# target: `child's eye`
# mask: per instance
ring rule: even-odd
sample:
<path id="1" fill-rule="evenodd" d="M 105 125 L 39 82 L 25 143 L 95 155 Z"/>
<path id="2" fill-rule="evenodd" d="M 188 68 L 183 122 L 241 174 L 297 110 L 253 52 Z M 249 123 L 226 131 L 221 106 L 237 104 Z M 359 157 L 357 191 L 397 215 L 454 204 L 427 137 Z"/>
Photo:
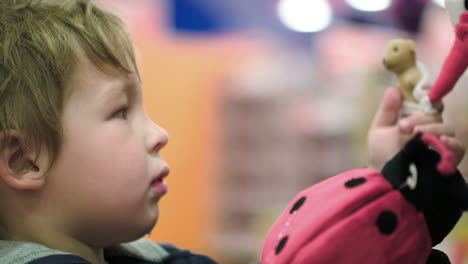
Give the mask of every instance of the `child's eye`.
<path id="1" fill-rule="evenodd" d="M 128 111 L 128 106 L 125 106 L 121 108 L 116 112 L 115 112 L 113 116 L 119 118 L 127 120 L 125 119 L 127 119 Z"/>

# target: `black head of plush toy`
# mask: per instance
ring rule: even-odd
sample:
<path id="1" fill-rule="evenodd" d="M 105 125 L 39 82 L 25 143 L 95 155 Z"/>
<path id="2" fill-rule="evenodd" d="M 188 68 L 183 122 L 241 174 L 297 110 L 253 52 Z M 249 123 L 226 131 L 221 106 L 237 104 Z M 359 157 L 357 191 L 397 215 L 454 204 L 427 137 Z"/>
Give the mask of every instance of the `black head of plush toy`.
<path id="1" fill-rule="evenodd" d="M 441 242 L 454 226 L 461 216 L 463 211 L 468 210 L 468 189 L 464 179 L 454 167 L 452 161 L 453 157 L 451 152 L 434 136 L 427 134 L 419 134 L 408 142 L 404 149 L 383 167 L 382 173 L 387 180 L 391 183 L 394 188 L 399 189 L 403 196 L 415 206 L 420 211 L 424 214 L 432 241 L 433 246 Z"/>

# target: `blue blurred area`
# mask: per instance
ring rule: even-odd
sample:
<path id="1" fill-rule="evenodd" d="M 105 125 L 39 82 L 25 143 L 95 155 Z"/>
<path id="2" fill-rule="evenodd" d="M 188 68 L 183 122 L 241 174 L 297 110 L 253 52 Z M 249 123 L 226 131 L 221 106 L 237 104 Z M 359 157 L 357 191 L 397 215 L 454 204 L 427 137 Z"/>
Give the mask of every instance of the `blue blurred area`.
<path id="1" fill-rule="evenodd" d="M 226 22 L 221 19 L 214 9 L 207 8 L 206 4 L 202 1 L 192 0 L 171 0 L 172 7 L 171 10 L 171 27 L 177 32 L 209 33 L 213 33 L 225 31 L 228 27 Z"/>
<path id="2" fill-rule="evenodd" d="M 423 14 L 426 7 L 428 1 L 419 0 L 419 1 L 398 0 L 394 0 L 391 11 L 395 27 L 410 33 L 415 34 L 419 33 L 421 29 L 421 23 L 423 18 Z"/>
<path id="3" fill-rule="evenodd" d="M 170 0 L 169 10 L 170 18 L 170 26 L 173 31 L 180 34 L 185 33 L 207 35 L 238 31 L 262 32 L 288 41 L 288 44 L 309 47 L 311 39 L 311 34 L 295 32 L 287 28 L 282 23 L 276 13 L 276 8 L 277 0 L 199 0 Z"/>
<path id="4" fill-rule="evenodd" d="M 173 31 L 180 33 L 189 33 L 212 34 L 220 33 L 235 30 L 247 30 L 259 32 L 265 32 L 293 42 L 302 42 L 306 44 L 310 41 L 310 34 L 294 32 L 284 26 L 276 13 L 276 7 L 279 0 L 170 0 L 170 25 Z M 367 25 L 395 28 L 405 31 L 411 34 L 418 34 L 422 16 L 427 0 L 393 0 L 391 8 L 385 11 L 379 12 L 364 12 L 353 9 L 346 4 L 344 0 L 329 0 L 334 10 L 334 21 L 353 23 L 359 24 L 364 26 Z"/>

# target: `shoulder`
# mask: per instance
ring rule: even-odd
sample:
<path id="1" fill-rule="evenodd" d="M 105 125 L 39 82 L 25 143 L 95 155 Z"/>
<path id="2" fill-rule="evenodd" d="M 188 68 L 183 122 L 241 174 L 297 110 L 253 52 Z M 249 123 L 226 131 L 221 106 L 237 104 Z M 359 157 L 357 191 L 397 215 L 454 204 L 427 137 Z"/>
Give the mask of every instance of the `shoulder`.
<path id="1" fill-rule="evenodd" d="M 183 250 L 169 244 L 159 244 L 149 240 L 141 239 L 136 241 L 119 245 L 105 250 L 106 259 L 111 263 L 152 263 L 157 264 L 161 263 L 168 264 L 216 264 L 216 262 L 207 256 L 193 253 L 187 250 Z M 0 241 L 0 264 L 92 264 L 81 257 L 64 252 L 54 250 L 38 244 L 25 242 Z"/>
<path id="2" fill-rule="evenodd" d="M 62 255 L 53 255 L 45 257 L 40 258 L 29 262 L 26 263 L 28 264 L 91 264 L 91 263 L 84 259 L 80 257 L 73 255 L 68 254 L 64 254 Z"/>
<path id="3" fill-rule="evenodd" d="M 164 263 L 173 264 L 218 264 L 214 260 L 207 256 L 190 252 L 191 251 L 187 250 L 180 249 L 170 244 L 161 244 L 161 245 L 169 254 L 170 255 L 166 258 Z"/>
<path id="4" fill-rule="evenodd" d="M 111 263 L 132 263 L 135 261 L 144 261 L 141 263 L 152 263 L 157 264 L 161 263 L 168 264 L 216 264 L 216 262 L 207 256 L 193 253 L 187 250 L 180 249 L 173 245 L 169 244 L 161 244 L 145 239 L 141 239 L 130 243 L 122 244 L 106 250 L 106 259 Z"/>
<path id="5" fill-rule="evenodd" d="M 41 245 L 34 243 L 25 242 L 7 241 L 2 240 L 0 243 L 0 263 L 5 264 L 90 264 L 89 262 L 79 257 L 63 252 L 51 249 Z"/>

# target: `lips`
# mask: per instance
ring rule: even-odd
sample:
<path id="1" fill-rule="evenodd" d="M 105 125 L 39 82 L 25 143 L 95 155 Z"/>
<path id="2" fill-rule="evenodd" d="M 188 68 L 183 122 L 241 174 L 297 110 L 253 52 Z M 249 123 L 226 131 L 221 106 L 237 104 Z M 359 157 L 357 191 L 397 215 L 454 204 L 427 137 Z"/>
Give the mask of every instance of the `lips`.
<path id="1" fill-rule="evenodd" d="M 167 177 L 170 171 L 169 167 L 164 167 L 164 168 L 152 181 L 152 183 L 156 181 L 161 181 L 166 177 Z"/>
<path id="2" fill-rule="evenodd" d="M 162 180 L 166 177 L 167 177 L 170 171 L 168 167 L 165 167 L 156 177 L 152 179 L 151 183 L 151 187 L 157 194 L 162 195 L 166 193 L 167 193 L 168 188 L 166 183 Z"/>

